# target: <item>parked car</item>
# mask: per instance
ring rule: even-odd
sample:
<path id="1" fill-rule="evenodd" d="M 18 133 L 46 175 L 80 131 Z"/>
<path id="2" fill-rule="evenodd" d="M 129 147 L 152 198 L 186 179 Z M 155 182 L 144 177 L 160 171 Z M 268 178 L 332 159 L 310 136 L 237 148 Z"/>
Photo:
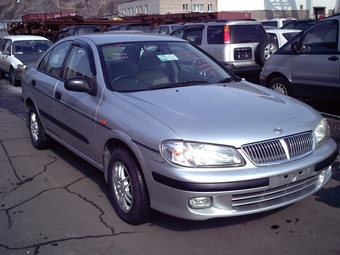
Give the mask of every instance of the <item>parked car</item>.
<path id="1" fill-rule="evenodd" d="M 293 20 L 289 22 L 288 22 L 281 27 L 281 29 L 295 29 L 304 30 L 315 24 L 315 23 L 319 21 L 319 19 L 309 19 L 305 20 Z"/>
<path id="2" fill-rule="evenodd" d="M 335 15 L 320 21 L 311 27 L 303 31 L 288 44 L 281 48 L 273 55 L 268 60 L 264 66 L 260 76 L 260 83 L 264 86 L 275 90 L 281 93 L 299 98 L 306 98 L 319 100 L 322 99 L 330 101 L 338 101 L 340 96 L 340 51 L 338 43 L 339 41 L 339 29 L 340 15 Z"/>
<path id="3" fill-rule="evenodd" d="M 291 17 L 283 18 L 272 17 L 272 18 L 261 20 L 258 21 L 261 22 L 263 26 L 270 26 L 278 28 L 280 28 L 286 24 L 292 21 L 296 20 L 296 19 Z"/>
<path id="4" fill-rule="evenodd" d="M 66 27 L 60 30 L 56 35 L 53 40 L 55 42 L 63 38 L 73 35 L 89 34 L 94 33 L 103 33 L 103 31 L 101 27 L 97 25 L 76 25 L 78 26 L 74 26 Z"/>
<path id="5" fill-rule="evenodd" d="M 130 30 L 134 30 L 141 31 L 147 33 L 149 33 L 153 28 L 151 24 L 145 23 L 127 23 L 129 24 L 124 24 L 114 25 L 108 28 L 107 31 L 117 31 Z"/>
<path id="6" fill-rule="evenodd" d="M 40 54 L 44 52 L 53 44 L 48 39 L 40 36 L 26 35 L 10 35 L 2 38 L 0 42 L 0 78 L 4 79 L 6 74 L 9 74 L 10 79 L 11 83 L 15 86 L 20 86 L 21 82 L 21 76 L 26 65 L 35 61 L 42 55 Z"/>
<path id="7" fill-rule="evenodd" d="M 167 35 L 171 34 L 174 30 L 175 30 L 181 26 L 181 24 L 164 24 L 166 25 L 162 25 L 158 26 L 151 30 L 151 33 L 168 34 Z"/>
<path id="8" fill-rule="evenodd" d="M 301 32 L 301 30 L 289 29 L 281 29 L 277 28 L 271 29 L 273 28 L 267 28 L 266 31 L 269 37 L 274 40 L 277 44 L 279 48 L 289 41 L 295 36 Z"/>
<path id="9" fill-rule="evenodd" d="M 258 82 L 258 78 L 263 65 L 266 61 L 278 48 L 276 42 L 269 38 L 261 23 L 254 20 L 218 20 L 199 23 L 194 23 L 186 24 L 175 30 L 171 35 L 177 37 L 187 40 L 200 47 L 218 60 L 230 69 L 237 75 L 250 81 L 254 82 Z"/>
<path id="10" fill-rule="evenodd" d="M 320 190 L 331 179 L 331 164 L 338 155 L 336 143 L 330 138 L 330 132 L 326 121 L 318 112 L 302 102 L 240 79 L 200 48 L 178 38 L 161 35 L 141 33 L 105 33 L 70 37 L 57 41 L 38 62 L 29 66 L 23 76 L 22 92 L 32 144 L 37 150 L 50 146 L 49 140 L 54 139 L 102 171 L 109 186 L 115 211 L 121 219 L 131 224 L 140 224 L 149 220 L 150 208 L 181 218 L 195 220 L 250 214 L 285 206 L 298 201 Z"/>

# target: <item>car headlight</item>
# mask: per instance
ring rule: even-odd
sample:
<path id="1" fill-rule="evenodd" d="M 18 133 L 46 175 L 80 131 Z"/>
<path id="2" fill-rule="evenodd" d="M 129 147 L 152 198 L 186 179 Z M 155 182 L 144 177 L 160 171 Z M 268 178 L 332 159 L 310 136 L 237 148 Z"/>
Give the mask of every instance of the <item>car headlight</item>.
<path id="1" fill-rule="evenodd" d="M 228 167 L 241 166 L 245 164 L 245 162 L 242 157 L 235 148 L 228 146 L 224 146 L 192 142 L 177 141 L 171 140 L 173 141 L 164 141 L 161 145 L 161 151 L 164 157 L 169 161 L 175 164 L 188 167 Z"/>
<path id="2" fill-rule="evenodd" d="M 323 118 L 316 127 L 314 131 L 315 136 L 316 140 L 316 147 L 318 147 L 324 144 L 330 137 L 330 131 L 329 126 L 326 120 Z"/>

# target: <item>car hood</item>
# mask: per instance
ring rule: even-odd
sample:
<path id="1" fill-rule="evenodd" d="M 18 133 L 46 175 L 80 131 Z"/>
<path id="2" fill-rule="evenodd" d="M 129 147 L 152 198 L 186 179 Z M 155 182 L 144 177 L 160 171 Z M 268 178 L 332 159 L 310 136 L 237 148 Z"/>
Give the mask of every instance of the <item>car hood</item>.
<path id="1" fill-rule="evenodd" d="M 119 93 L 122 98 L 162 122 L 176 133 L 179 139 L 215 143 L 231 144 L 237 147 L 247 143 L 276 138 L 306 131 L 313 130 L 321 119 L 321 115 L 306 104 L 287 96 L 282 95 L 263 87 L 243 81 L 223 84 L 184 87 L 129 93 Z M 275 131 L 280 129 L 282 132 Z"/>
<path id="2" fill-rule="evenodd" d="M 41 54 L 42 53 L 31 53 L 29 54 L 15 54 L 14 56 L 18 59 L 24 64 L 26 65 L 34 62 L 38 59 L 40 58 Z"/>

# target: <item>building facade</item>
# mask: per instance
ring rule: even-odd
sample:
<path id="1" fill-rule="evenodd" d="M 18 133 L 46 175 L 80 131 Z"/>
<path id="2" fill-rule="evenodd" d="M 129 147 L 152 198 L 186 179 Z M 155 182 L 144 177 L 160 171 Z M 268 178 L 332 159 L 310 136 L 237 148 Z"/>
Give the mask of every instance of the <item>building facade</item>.
<path id="1" fill-rule="evenodd" d="M 264 19 L 272 17 L 291 17 L 299 19 L 318 18 L 326 17 L 332 14 L 336 6 L 337 0 L 236 0 L 238 1 L 230 0 L 174 0 L 170 1 L 166 0 L 129 0 L 127 1 L 121 0 L 117 6 L 119 16 L 131 16 L 141 14 L 158 14 L 177 13 L 200 12 L 247 12 L 252 14 L 252 18 L 257 19 Z"/>

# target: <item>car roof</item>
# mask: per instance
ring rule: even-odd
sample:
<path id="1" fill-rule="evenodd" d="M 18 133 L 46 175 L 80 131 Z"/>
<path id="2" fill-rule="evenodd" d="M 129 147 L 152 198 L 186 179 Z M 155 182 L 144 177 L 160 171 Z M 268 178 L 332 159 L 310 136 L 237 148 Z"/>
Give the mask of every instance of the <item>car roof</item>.
<path id="1" fill-rule="evenodd" d="M 64 38 L 59 41 L 58 42 L 70 40 L 74 40 L 78 38 L 88 39 L 92 41 L 97 45 L 112 43 L 136 42 L 147 41 L 170 41 L 185 42 L 189 43 L 187 41 L 176 37 L 167 36 L 158 34 L 144 33 L 134 33 L 122 31 L 118 31 L 120 32 L 110 33 L 85 34 L 83 35 L 75 35 Z"/>
<path id="2" fill-rule="evenodd" d="M 49 40 L 46 38 L 41 36 L 33 35 L 9 35 L 2 38 L 5 39 L 9 39 L 14 41 L 31 40 Z"/>
<path id="3" fill-rule="evenodd" d="M 254 19 L 232 19 L 228 20 L 223 19 L 219 20 L 213 20 L 201 21 L 193 23 L 185 23 L 181 25 L 192 25 L 207 24 L 211 25 L 212 24 L 221 25 L 224 23 L 228 23 L 229 25 L 238 24 L 261 24 L 260 22 Z"/>

